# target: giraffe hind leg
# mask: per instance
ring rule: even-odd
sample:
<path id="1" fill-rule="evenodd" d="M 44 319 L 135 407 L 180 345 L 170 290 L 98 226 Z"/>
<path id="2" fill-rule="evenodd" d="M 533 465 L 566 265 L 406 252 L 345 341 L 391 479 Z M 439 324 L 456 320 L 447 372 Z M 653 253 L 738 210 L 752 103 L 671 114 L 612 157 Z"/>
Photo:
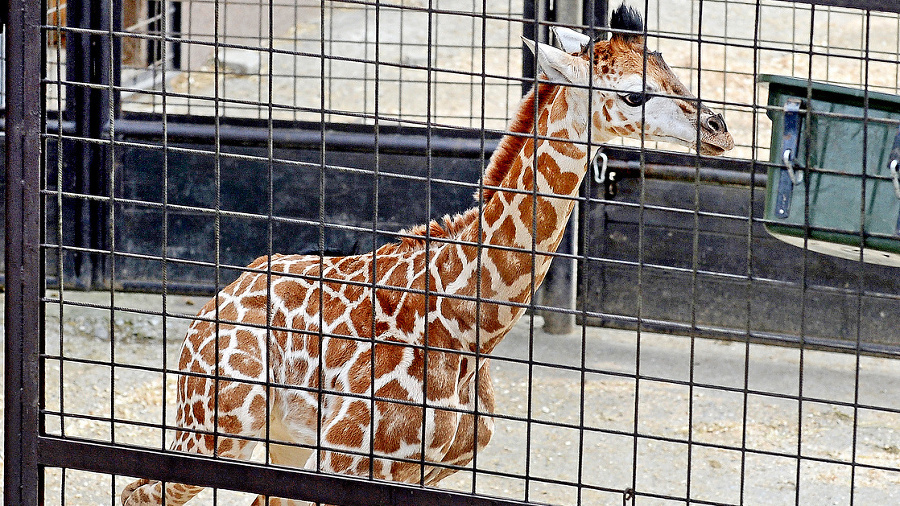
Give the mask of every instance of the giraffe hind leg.
<path id="1" fill-rule="evenodd" d="M 125 487 L 121 495 L 122 506 L 154 506 L 158 505 L 175 506 L 181 506 L 198 494 L 204 487 L 175 483 L 167 483 L 164 488 L 162 482 L 144 479 L 140 479 Z M 257 442 L 235 437 L 220 436 L 217 444 L 219 457 L 249 459 Z M 185 451 L 209 455 L 214 453 L 205 447 L 203 441 L 212 440 L 212 436 L 186 432 L 179 432 L 171 447 L 172 450 Z"/>

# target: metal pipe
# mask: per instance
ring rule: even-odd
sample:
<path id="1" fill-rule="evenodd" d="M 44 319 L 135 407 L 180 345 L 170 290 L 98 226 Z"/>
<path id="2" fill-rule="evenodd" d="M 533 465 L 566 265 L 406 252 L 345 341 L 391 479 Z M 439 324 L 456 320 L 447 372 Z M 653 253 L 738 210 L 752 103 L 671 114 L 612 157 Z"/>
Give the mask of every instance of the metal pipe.
<path id="1" fill-rule="evenodd" d="M 6 64 L 6 204 L 5 265 L 6 269 L 5 328 L 5 410 L 4 505 L 39 505 L 41 473 L 38 463 L 38 438 L 40 399 L 39 357 L 41 345 L 43 314 L 41 302 L 43 266 L 40 244 L 42 215 L 39 196 L 41 181 L 41 61 L 41 3 L 25 0 L 11 0 L 9 7 L 9 23 L 5 31 L 7 45 Z"/>

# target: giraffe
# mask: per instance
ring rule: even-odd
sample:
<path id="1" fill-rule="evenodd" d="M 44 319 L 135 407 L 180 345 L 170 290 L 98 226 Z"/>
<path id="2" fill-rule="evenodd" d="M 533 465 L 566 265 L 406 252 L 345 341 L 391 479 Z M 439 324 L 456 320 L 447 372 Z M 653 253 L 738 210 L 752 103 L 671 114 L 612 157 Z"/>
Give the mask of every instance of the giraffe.
<path id="1" fill-rule="evenodd" d="M 702 155 L 718 155 L 734 147 L 722 116 L 701 105 L 679 81 L 658 53 L 646 52 L 641 15 L 624 4 L 613 12 L 610 25 L 615 34 L 607 41 L 596 41 L 570 29 L 554 30 L 563 49 L 526 40 L 542 72 L 540 80 L 523 99 L 516 116 L 485 169 L 476 208 L 407 230 L 399 241 L 358 256 L 279 255 L 258 258 L 233 282 L 202 308 L 186 334 L 179 362 L 177 428 L 171 450 L 247 460 L 256 445 L 265 441 L 268 458 L 275 464 L 431 486 L 470 462 L 492 437 L 494 398 L 488 355 L 519 319 L 545 275 L 563 233 L 588 162 L 600 143 L 619 137 L 671 141 L 693 147 Z M 138 479 L 122 491 L 123 506 L 159 504 L 182 505 L 200 491 L 200 487 Z M 259 497 L 253 506 L 305 504 L 298 501 Z"/>

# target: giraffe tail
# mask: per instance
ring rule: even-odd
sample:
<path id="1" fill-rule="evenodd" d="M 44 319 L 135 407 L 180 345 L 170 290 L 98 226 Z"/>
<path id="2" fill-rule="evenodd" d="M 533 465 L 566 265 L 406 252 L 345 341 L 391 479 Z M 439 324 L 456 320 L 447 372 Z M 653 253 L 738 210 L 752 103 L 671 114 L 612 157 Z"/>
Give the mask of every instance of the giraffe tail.
<path id="1" fill-rule="evenodd" d="M 164 490 L 162 482 L 140 479 L 126 486 L 121 495 L 122 506 L 152 506 L 165 504 L 167 506 L 181 506 L 201 491 L 202 487 L 174 483 L 166 484 Z M 165 502 L 162 501 L 165 496 Z"/>

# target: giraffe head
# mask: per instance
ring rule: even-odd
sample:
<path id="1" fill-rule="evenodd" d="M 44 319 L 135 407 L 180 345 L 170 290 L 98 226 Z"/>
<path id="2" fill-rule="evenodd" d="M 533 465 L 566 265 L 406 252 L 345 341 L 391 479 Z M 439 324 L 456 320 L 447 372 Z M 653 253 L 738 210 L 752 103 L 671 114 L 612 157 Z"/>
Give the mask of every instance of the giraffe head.
<path id="1" fill-rule="evenodd" d="M 536 52 L 539 66 L 549 80 L 564 85 L 570 85 L 569 93 L 584 94 L 592 93 L 591 141 L 601 143 L 619 137 L 672 142 L 698 149 L 703 155 L 719 155 L 732 148 L 734 143 L 722 116 L 700 103 L 680 81 L 664 61 L 661 54 L 646 50 L 643 22 L 637 11 L 623 4 L 613 12 L 610 23 L 614 34 L 609 41 L 592 42 L 590 37 L 569 29 L 555 27 L 554 31 L 564 50 L 525 40 L 529 47 Z"/>

